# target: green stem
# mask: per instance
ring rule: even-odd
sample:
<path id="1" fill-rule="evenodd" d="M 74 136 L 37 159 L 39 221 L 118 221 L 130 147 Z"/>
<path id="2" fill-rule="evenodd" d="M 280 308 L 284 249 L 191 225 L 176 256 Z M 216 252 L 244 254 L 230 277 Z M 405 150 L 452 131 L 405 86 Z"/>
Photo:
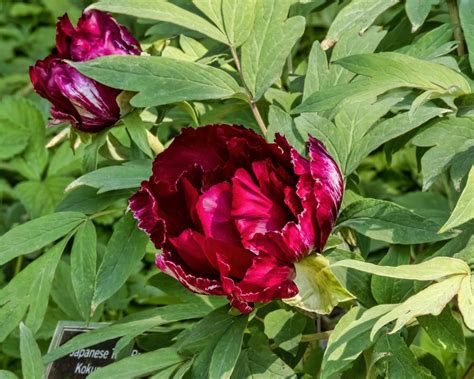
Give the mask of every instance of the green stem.
<path id="1" fill-rule="evenodd" d="M 457 51 L 459 57 L 465 55 L 465 50 L 464 39 L 462 30 L 460 22 L 459 13 L 457 4 L 457 0 L 447 0 L 447 4 L 450 17 L 455 29 L 454 30 L 454 39 L 458 42 Z"/>
<path id="2" fill-rule="evenodd" d="M 23 261 L 23 255 L 20 255 L 17 259 L 14 272 L 14 276 L 16 276 L 21 270 L 22 265 Z"/>
<path id="3" fill-rule="evenodd" d="M 90 216 L 89 219 L 92 220 L 99 217 L 110 214 L 116 213 L 118 211 L 116 210 L 108 210 L 100 212 L 99 212 Z"/>
<path id="4" fill-rule="evenodd" d="M 254 100 L 250 90 L 246 85 L 242 73 L 240 60 L 237 53 L 235 47 L 231 46 L 230 48 L 232 55 L 234 61 L 238 72 L 245 90 L 247 95 L 251 110 L 261 131 L 265 137 L 267 133 L 267 129 L 256 104 Z"/>

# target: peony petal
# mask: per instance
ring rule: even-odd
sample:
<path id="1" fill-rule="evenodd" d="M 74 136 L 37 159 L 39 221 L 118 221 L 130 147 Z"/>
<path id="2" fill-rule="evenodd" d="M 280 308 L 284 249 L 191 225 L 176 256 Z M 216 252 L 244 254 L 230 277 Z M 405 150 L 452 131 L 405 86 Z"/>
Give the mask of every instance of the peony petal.
<path id="1" fill-rule="evenodd" d="M 203 127 L 196 129 L 189 128 L 183 129 L 180 135 L 174 139 L 170 146 L 165 151 L 158 155 L 153 164 L 153 176 L 156 180 L 167 184 L 171 187 L 175 188 L 178 180 L 181 176 L 183 172 L 194 170 L 198 167 L 205 173 L 222 165 L 224 161 L 228 158 L 224 141 L 217 137 L 217 131 L 222 126 L 216 126 L 215 128 Z"/>
<path id="2" fill-rule="evenodd" d="M 54 79 L 62 95 L 69 100 L 76 110 L 80 117 L 81 123 L 75 126 L 79 129 L 88 132 L 95 132 L 101 130 L 105 127 L 113 125 L 120 117 L 120 110 L 116 100 L 121 91 L 107 87 L 84 76 L 75 69 L 67 64 L 63 62 L 54 73 Z"/>
<path id="3" fill-rule="evenodd" d="M 289 210 L 290 210 L 295 218 L 303 211 L 302 206 L 300 198 L 298 197 L 295 189 L 291 187 L 285 187 L 284 192 L 284 201 Z"/>
<path id="4" fill-rule="evenodd" d="M 252 264 L 255 255 L 249 251 L 238 245 L 234 245 L 220 241 L 208 239 L 208 247 L 207 251 L 215 255 L 218 268 L 220 272 L 221 278 L 226 277 L 231 277 L 239 280 L 243 279 L 248 269 Z"/>
<path id="5" fill-rule="evenodd" d="M 68 30 L 65 34 L 69 34 L 69 54 L 71 59 L 75 61 L 81 61 L 90 60 L 98 57 L 112 55 L 140 55 L 141 50 L 138 42 L 125 27 L 117 23 L 109 14 L 96 10 L 85 11 L 78 22 L 77 28 L 72 31 Z M 58 26 L 58 34 L 61 33 Z"/>
<path id="6" fill-rule="evenodd" d="M 249 242 L 253 247 L 253 249 L 271 256 L 288 265 L 291 265 L 299 260 L 306 255 L 309 254 L 314 247 L 313 241 L 306 236 L 299 225 L 294 222 L 290 222 L 280 231 L 268 232 L 264 234 L 258 234 Z"/>
<path id="7" fill-rule="evenodd" d="M 343 177 L 337 165 L 331 157 L 321 142 L 310 136 L 309 143 L 309 152 L 311 160 L 310 168 L 312 176 L 315 182 L 314 189 L 315 195 L 318 202 L 318 207 L 316 216 L 319 227 L 319 252 L 324 247 L 336 220 L 341 203 L 343 194 Z"/>
<path id="8" fill-rule="evenodd" d="M 213 186 L 201 195 L 196 205 L 196 209 L 205 235 L 213 239 L 226 242 L 240 246 L 240 236 L 233 219 L 231 218 L 232 198 L 232 189 L 230 183 L 224 182 Z"/>
<path id="9" fill-rule="evenodd" d="M 234 219 L 243 241 L 244 246 L 251 249 L 247 242 L 256 234 L 276 230 L 280 230 L 285 224 L 287 220 L 287 212 L 278 204 L 274 202 L 264 195 L 251 176 L 246 170 L 241 168 L 236 171 L 235 175 L 232 179 L 232 210 L 231 214 Z"/>
<path id="10" fill-rule="evenodd" d="M 29 74 L 34 88 L 37 93 L 51 102 L 56 114 L 53 114 L 53 123 L 56 116 L 63 122 L 64 119 L 79 121 L 80 117 L 77 111 L 67 98 L 63 94 L 57 84 L 55 79 L 62 71 L 62 67 L 65 63 L 58 57 L 51 55 L 46 58 L 47 59 L 37 61 L 35 66 L 30 67 Z"/>
<path id="11" fill-rule="evenodd" d="M 163 220 L 158 216 L 158 204 L 151 191 L 149 182 L 142 182 L 140 190 L 131 197 L 129 201 L 129 207 L 138 223 L 138 227 L 148 234 L 157 248 L 161 248 L 161 247 L 165 240 L 164 231 L 165 233 L 165 228 Z"/>
<path id="12" fill-rule="evenodd" d="M 189 177 L 182 177 L 180 182 L 182 187 L 183 192 L 186 206 L 186 208 L 189 212 L 189 215 L 194 224 L 194 226 L 198 231 L 202 231 L 202 227 L 197 210 L 197 205 L 199 198 L 199 192 L 191 181 Z"/>
<path id="13" fill-rule="evenodd" d="M 71 57 L 70 51 L 71 39 L 75 32 L 75 30 L 71 22 L 67 13 L 58 19 L 56 26 L 56 49 L 59 56 L 64 59 L 70 59 Z"/>
<path id="14" fill-rule="evenodd" d="M 271 256 L 264 255 L 255 258 L 252 265 L 248 270 L 244 278 L 240 283 L 236 283 L 230 278 L 223 283 L 224 291 L 230 296 L 246 302 L 267 302 L 276 299 L 286 298 L 294 296 L 298 291 L 296 286 L 293 282 L 294 274 L 294 268 L 280 263 Z"/>
<path id="15" fill-rule="evenodd" d="M 207 249 L 206 240 L 204 236 L 197 232 L 187 229 L 177 237 L 168 238 L 176 253 L 181 259 L 189 269 L 188 271 L 207 277 L 212 277 L 217 278 L 219 273 L 218 272 L 207 258 L 206 249 Z"/>
<path id="16" fill-rule="evenodd" d="M 176 279 L 187 288 L 192 291 L 200 294 L 217 295 L 225 295 L 219 280 L 208 278 L 193 274 L 183 268 L 183 262 L 177 257 L 168 251 L 166 251 L 156 256 L 156 265 L 165 273 L 175 278 Z"/>

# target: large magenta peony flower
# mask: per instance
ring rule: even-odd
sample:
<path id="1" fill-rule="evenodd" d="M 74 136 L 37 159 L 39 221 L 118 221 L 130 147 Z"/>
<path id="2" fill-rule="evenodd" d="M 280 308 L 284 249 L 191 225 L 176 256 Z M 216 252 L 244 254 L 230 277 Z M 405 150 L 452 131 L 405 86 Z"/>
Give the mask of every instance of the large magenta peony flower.
<path id="1" fill-rule="evenodd" d="M 321 252 L 327 240 L 337 216 L 343 192 L 343 181 L 338 167 L 318 140 L 309 138 L 309 161 L 292 148 L 283 137 L 277 136 L 276 143 L 269 144 L 261 136 L 241 126 L 211 125 L 193 129 L 185 129 L 164 152 L 158 155 L 154 162 L 152 175 L 130 199 L 130 207 L 141 228 L 149 234 L 156 247 L 164 250 L 156 257 L 156 264 L 161 270 L 174 277 L 190 290 L 202 294 L 225 295 L 236 308 L 245 313 L 253 309 L 253 302 L 267 302 L 276 298 L 288 298 L 297 294 L 298 289 L 293 281 L 295 273 L 294 264 L 312 252 Z"/>
<path id="2" fill-rule="evenodd" d="M 69 122 L 76 128 L 85 132 L 97 132 L 116 123 L 120 117 L 120 109 L 116 99 L 121 91 L 103 85 L 84 76 L 64 61 L 84 61 L 107 55 L 139 55 L 141 52 L 139 44 L 125 27 L 119 24 L 108 14 L 93 10 L 85 12 L 79 20 L 75 29 L 66 14 L 57 22 L 56 52 L 45 59 L 37 62 L 35 66 L 30 67 L 30 78 L 37 93 L 49 100 L 52 104 L 50 125 Z"/>

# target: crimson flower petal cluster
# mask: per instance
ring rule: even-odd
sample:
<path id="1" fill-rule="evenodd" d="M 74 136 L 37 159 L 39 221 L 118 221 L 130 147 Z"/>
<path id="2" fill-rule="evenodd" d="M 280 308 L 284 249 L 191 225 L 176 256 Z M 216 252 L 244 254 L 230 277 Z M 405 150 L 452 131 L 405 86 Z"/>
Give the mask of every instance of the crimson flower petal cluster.
<path id="1" fill-rule="evenodd" d="M 37 93 L 52 103 L 50 125 L 70 122 L 76 129 L 86 132 L 98 132 L 116 123 L 120 117 L 120 110 L 117 100 L 120 90 L 108 87 L 88 78 L 67 63 L 67 61 L 80 62 L 108 55 L 140 55 L 141 51 L 139 44 L 126 28 L 118 23 L 108 14 L 97 10 L 91 10 L 83 13 L 75 28 L 66 14 L 58 20 L 56 34 L 56 51 L 30 68 L 30 78 L 34 88 Z"/>
<path id="2" fill-rule="evenodd" d="M 295 273 L 294 264 L 313 252 L 321 252 L 335 222 L 343 194 L 343 180 L 339 169 L 321 142 L 314 138 L 309 139 L 309 160 L 301 155 L 281 136 L 277 135 L 275 143 L 268 143 L 254 132 L 241 126 L 229 125 L 208 125 L 196 129 L 188 128 L 183 130 L 166 150 L 157 156 L 154 162 L 152 175 L 130 199 L 130 208 L 138 222 L 139 227 L 147 233 L 156 247 L 163 250 L 156 258 L 156 265 L 195 293 L 227 296 L 233 306 L 245 314 L 252 310 L 255 302 L 266 302 L 276 299 L 294 297 L 299 291 L 294 281 Z"/>

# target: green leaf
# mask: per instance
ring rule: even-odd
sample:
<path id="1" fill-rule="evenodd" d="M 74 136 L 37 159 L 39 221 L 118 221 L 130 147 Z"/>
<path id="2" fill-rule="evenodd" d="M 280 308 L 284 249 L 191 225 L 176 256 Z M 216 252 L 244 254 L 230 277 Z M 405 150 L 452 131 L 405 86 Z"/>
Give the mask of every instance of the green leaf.
<path id="1" fill-rule="evenodd" d="M 95 371 L 87 377 L 91 379 L 105 379 L 109 378 L 124 379 L 128 379 L 134 377 L 140 377 L 147 376 L 159 370 L 175 365 L 184 361 L 184 358 L 177 354 L 176 350 L 172 347 L 168 347 L 131 357 L 125 358 L 117 362 L 110 364 Z"/>
<path id="2" fill-rule="evenodd" d="M 349 155 L 347 170 L 348 174 L 352 172 L 357 168 L 361 161 L 373 151 L 383 144 L 412 130 L 420 126 L 430 120 L 445 113 L 446 109 L 436 107 L 429 104 L 420 107 L 411 118 L 409 112 L 400 113 L 377 124 L 372 128 L 361 138 L 357 139 L 353 149 Z"/>
<path id="3" fill-rule="evenodd" d="M 273 142 L 277 133 L 285 136 L 289 144 L 301 153 L 304 153 L 305 147 L 305 142 L 299 132 L 296 128 L 294 123 L 292 117 L 278 106 L 271 105 L 270 108 L 268 117 L 269 123 L 268 128 L 268 132 L 266 137 L 268 142 Z"/>
<path id="4" fill-rule="evenodd" d="M 406 208 L 423 217 L 431 219 L 441 225 L 449 218 L 450 210 L 448 199 L 438 192 L 429 192 L 413 191 L 402 195 L 403 196 L 398 196 L 393 199 L 394 202 Z"/>
<path id="5" fill-rule="evenodd" d="M 474 0 L 459 0 L 459 16 L 464 36 L 469 52 L 469 61 L 472 69 L 474 70 Z"/>
<path id="6" fill-rule="evenodd" d="M 386 34 L 380 27 L 371 27 L 362 34 L 357 27 L 348 30 L 342 34 L 340 39 L 333 48 L 331 55 L 331 61 L 327 83 L 327 87 L 336 86 L 334 85 L 348 83 L 354 78 L 355 74 L 338 65 L 333 63 L 338 60 L 345 57 L 357 54 L 370 53 L 374 52 L 377 47 Z"/>
<path id="7" fill-rule="evenodd" d="M 423 156 L 421 161 L 423 176 L 423 189 L 427 190 L 446 169 L 451 168 L 451 176 L 453 176 L 453 172 L 462 166 L 462 172 L 460 176 L 467 172 L 473 164 L 465 166 L 466 157 L 457 162 L 456 158 L 461 158 L 465 154 L 474 149 L 474 119 L 470 118 L 461 118 L 449 117 L 441 120 L 419 133 L 412 141 L 416 146 L 431 147 Z M 469 157 L 466 161 L 469 162 Z"/>
<path id="8" fill-rule="evenodd" d="M 458 295 L 458 306 L 461 313 L 464 321 L 466 325 L 469 329 L 474 330 L 474 291 L 472 281 L 472 276 L 468 275 L 463 278 Z"/>
<path id="9" fill-rule="evenodd" d="M 70 63 L 83 74 L 101 83 L 111 87 L 139 93 L 131 99 L 130 104 L 135 107 L 146 107 L 173 103 L 188 100 L 220 99 L 233 96 L 240 91 L 239 86 L 232 76 L 220 69 L 202 64 L 158 56 L 108 56 L 89 61 L 78 63 Z"/>
<path id="10" fill-rule="evenodd" d="M 5 287 L 0 290 L 0 342 L 5 339 L 24 317 L 25 313 L 28 312 L 25 323 L 33 332 L 37 332 L 42 324 L 47 310 L 52 281 L 60 258 L 69 238 L 66 238 L 31 263 L 12 279 Z"/>
<path id="11" fill-rule="evenodd" d="M 122 189 L 138 188 L 143 180 L 147 180 L 151 173 L 152 160 L 136 160 L 127 162 L 122 165 L 113 166 L 101 168 L 95 171 L 85 174 L 74 181 L 65 189 L 68 191 L 77 187 L 85 185 L 99 189 L 98 190 L 98 194 L 110 191 Z"/>
<path id="12" fill-rule="evenodd" d="M 322 44 L 326 50 L 327 49 L 336 43 L 347 30 L 354 28 L 361 34 L 366 31 L 379 15 L 383 13 L 384 11 L 398 3 L 398 0 L 352 0 L 348 5 L 341 10 L 333 21 Z"/>
<path id="13" fill-rule="evenodd" d="M 294 281 L 300 291 L 295 297 L 282 300 L 288 304 L 300 308 L 306 311 L 321 314 L 329 314 L 338 303 L 353 299 L 355 297 L 345 289 L 334 275 L 329 267 L 329 261 L 321 255 L 311 255 L 296 263 L 295 264 L 296 276 Z"/>
<path id="14" fill-rule="evenodd" d="M 301 313 L 288 311 L 283 309 L 279 309 L 269 313 L 265 316 L 264 323 L 265 334 L 277 344 L 279 348 L 289 352 L 293 355 L 296 355 L 302 335 L 304 329 L 306 325 L 307 318 L 302 315 Z"/>
<path id="15" fill-rule="evenodd" d="M 228 307 L 227 307 L 217 309 L 209 314 L 197 323 L 190 329 L 178 337 L 177 349 L 179 353 L 192 355 L 201 351 L 210 343 L 208 342 L 217 340 L 226 332 L 233 322 L 232 316 L 229 315 L 227 311 Z"/>
<path id="16" fill-rule="evenodd" d="M 143 152 L 150 158 L 154 158 L 155 155 L 152 150 L 149 143 L 148 136 L 148 131 L 146 127 L 146 123 L 142 121 L 138 112 L 134 112 L 121 119 L 123 122 L 132 140 L 139 148 Z"/>
<path id="17" fill-rule="evenodd" d="M 89 220 L 80 226 L 74 238 L 71 254 L 71 279 L 79 310 L 84 320 L 88 320 L 91 315 L 92 300 L 94 295 L 96 272 L 97 253 L 96 238 L 97 240 L 96 231 L 93 222 Z"/>
<path id="18" fill-rule="evenodd" d="M 13 372 L 4 370 L 0 370 L 0 378 L 3 379 L 18 379 L 18 378 Z"/>
<path id="19" fill-rule="evenodd" d="M 211 360 L 209 371 L 209 378 L 230 378 L 240 353 L 243 339 L 244 332 L 247 326 L 248 320 L 248 316 L 241 316 L 239 317 L 234 317 L 233 321 L 227 330 L 218 341 L 215 347 Z"/>
<path id="20" fill-rule="evenodd" d="M 470 84 L 464 76 L 453 70 L 443 65 L 419 59 L 398 53 L 392 52 L 384 52 L 374 54 L 362 54 L 349 56 L 339 60 L 336 62 L 345 68 L 360 75 L 368 76 L 374 79 L 382 79 L 387 80 L 400 87 L 411 87 L 433 92 L 439 95 L 458 95 L 467 94 L 471 92 Z"/>
<path id="21" fill-rule="evenodd" d="M 99 160 L 99 151 L 104 144 L 106 143 L 107 139 L 108 131 L 106 130 L 99 133 L 92 135 L 90 143 L 85 146 L 83 155 L 82 156 L 82 166 L 84 171 L 87 172 L 93 171 L 97 169 Z"/>
<path id="22" fill-rule="evenodd" d="M 377 340 L 372 354 L 376 357 L 381 357 L 376 363 L 384 377 L 392 379 L 419 378 L 434 378 L 427 369 L 419 365 L 415 356 L 408 347 L 403 339 L 398 335 L 388 335 L 387 333 L 383 333 Z"/>
<path id="23" fill-rule="evenodd" d="M 128 213 L 115 225 L 114 232 L 109 241 L 101 264 L 98 270 L 95 289 L 92 304 L 92 312 L 100 304 L 109 298 L 119 290 L 126 281 L 131 273 L 135 270 L 145 253 L 145 248 L 148 238 L 141 230 L 139 230 L 132 215 Z"/>
<path id="24" fill-rule="evenodd" d="M 0 141 L 0 159 L 4 160 L 12 157 L 17 154 L 21 153 L 26 147 L 30 138 L 30 132 L 24 126 L 19 126 L 11 121 L 7 119 L 1 119 L 2 115 L 0 113 L 0 133 L 2 137 Z"/>
<path id="25" fill-rule="evenodd" d="M 430 105 L 422 106 L 413 117 L 409 117 L 408 112 L 402 113 L 383 121 L 376 122 L 389 111 L 391 107 L 403 99 L 401 95 L 393 95 L 375 103 L 364 101 L 355 101 L 343 106 L 336 115 L 333 123 L 314 113 L 305 113 L 295 119 L 296 127 L 305 138 L 307 134 L 316 137 L 324 142 L 346 176 L 353 172 L 364 158 L 384 143 L 413 129 L 446 111 Z"/>
<path id="26" fill-rule="evenodd" d="M 374 343 L 369 339 L 370 331 L 378 319 L 392 309 L 395 305 L 387 304 L 373 307 L 365 311 L 363 308 L 354 307 L 339 320 L 329 338 L 327 347 L 324 354 L 321 370 L 321 379 L 331 378 L 335 374 L 341 372 L 357 359 L 362 352 L 370 347 Z"/>
<path id="27" fill-rule="evenodd" d="M 22 373 L 24 378 L 33 379 L 44 379 L 44 367 L 41 358 L 41 352 L 36 342 L 30 329 L 22 323 L 20 323 L 20 349 L 21 355 Z"/>
<path id="28" fill-rule="evenodd" d="M 93 8 L 105 11 L 124 14 L 136 17 L 166 22 L 181 26 L 196 31 L 220 42 L 227 43 L 227 37 L 217 28 L 203 18 L 193 13 L 173 4 L 173 3 L 161 0 L 104 0 L 97 3 L 93 4 Z"/>
<path id="29" fill-rule="evenodd" d="M 45 363 L 49 363 L 78 349 L 95 345 L 101 342 L 106 341 L 132 333 L 136 330 L 140 331 L 149 330 L 156 326 L 163 325 L 183 320 L 188 320 L 205 316 L 211 309 L 202 303 L 200 304 L 179 304 L 160 307 L 132 314 L 109 326 L 104 327 L 81 334 L 71 339 L 56 349 L 48 353 L 43 359 Z"/>
<path id="30" fill-rule="evenodd" d="M 418 264 L 399 265 L 395 267 L 389 266 L 383 266 L 355 260 L 342 260 L 331 264 L 331 267 L 346 267 L 389 278 L 426 281 L 437 280 L 453 276 L 462 276 L 470 274 L 469 266 L 463 261 L 459 259 L 448 257 L 436 257 Z"/>
<path id="31" fill-rule="evenodd" d="M 372 294 L 379 304 L 392 304 L 401 302 L 408 297 L 413 294 L 413 283 L 409 281 L 384 277 L 382 276 L 373 276 L 371 283 Z M 408 265 L 410 261 L 410 247 L 408 246 L 395 245 L 390 247 L 389 251 L 387 253 L 380 261 L 378 265 L 383 266 L 395 266 Z"/>
<path id="32" fill-rule="evenodd" d="M 47 163 L 48 154 L 45 148 L 45 123 L 39 110 L 29 101 L 23 98 L 9 97 L 5 97 L 0 103 L 0 125 L 4 123 L 9 129 L 22 130 L 26 130 L 30 136 L 28 144 L 20 157 L 15 157 L 11 162 L 12 166 L 16 168 L 21 174 L 29 179 L 35 179 L 40 180 L 44 169 Z M 17 142 L 3 137 L 2 131 L 2 141 L 5 140 L 10 144 L 14 146 Z M 8 153 L 9 148 L 2 143 L 0 151 L 6 148 Z M 21 142 L 22 137 L 19 136 Z M 8 134 L 12 133 L 9 130 Z"/>
<path id="33" fill-rule="evenodd" d="M 343 286 L 345 288 L 356 297 L 357 301 L 365 308 L 369 308 L 377 304 L 372 294 L 371 287 L 371 275 L 362 271 L 352 270 L 346 267 L 334 267 L 332 263 L 342 260 L 348 259 L 363 260 L 362 256 L 354 252 L 343 250 L 336 248 L 326 255 L 331 264 L 331 269 Z"/>
<path id="34" fill-rule="evenodd" d="M 29 308 L 25 323 L 32 331 L 36 333 L 42 325 L 46 314 L 52 285 L 58 264 L 71 235 L 68 235 L 43 255 L 44 259 L 38 258 L 18 275 L 21 284 L 15 284 L 17 291 L 21 291 L 21 287 L 31 289 L 27 290 L 28 294 Z M 38 266 L 30 267 L 37 262 L 39 260 Z M 21 277 L 19 276 L 28 269 Z"/>
<path id="35" fill-rule="evenodd" d="M 265 379 L 269 378 L 276 379 L 282 379 L 295 378 L 296 376 L 293 370 L 267 347 L 263 347 L 258 349 L 252 347 L 243 351 L 242 351 L 231 379 Z"/>
<path id="36" fill-rule="evenodd" d="M 84 214 L 76 212 L 61 212 L 41 217 L 18 226 L 10 230 L 0 237 L 0 266 L 19 256 L 31 253 L 40 249 L 60 238 L 65 235 L 85 221 L 86 217 Z"/>
<path id="37" fill-rule="evenodd" d="M 208 17 L 209 17 L 220 30 L 226 34 L 229 45 L 235 48 L 243 44 L 247 39 L 252 29 L 254 21 L 256 0 L 193 0 L 193 3 Z"/>
<path id="38" fill-rule="evenodd" d="M 313 94 L 324 89 L 328 89 L 339 84 L 344 84 L 349 83 L 355 74 L 338 65 L 332 64 L 328 65 L 326 54 L 319 42 L 315 42 L 312 47 L 308 61 L 308 67 L 304 86 L 303 101 Z M 373 52 L 386 33 L 378 28 L 372 27 L 361 35 L 357 28 L 350 29 L 343 33 L 341 38 L 335 46 L 331 55 L 331 62 L 353 54 L 368 53 Z"/>
<path id="39" fill-rule="evenodd" d="M 62 202 L 57 206 L 56 211 L 59 212 L 73 211 L 80 212 L 87 214 L 92 214 L 103 210 L 119 200 L 123 200 L 124 203 L 132 194 L 132 190 L 125 190 L 111 191 L 99 194 L 97 194 L 97 190 L 98 189 L 86 186 L 80 186 L 66 194 Z"/>
<path id="40" fill-rule="evenodd" d="M 438 316 L 427 315 L 418 317 L 418 321 L 425 330 L 435 344 L 447 351 L 457 353 L 465 350 L 466 346 L 462 328 L 458 321 L 454 317 L 448 305 Z"/>
<path id="41" fill-rule="evenodd" d="M 413 319 L 417 317 L 430 314 L 436 316 L 440 314 L 445 307 L 460 290 L 462 280 L 467 275 L 453 275 L 441 281 L 431 285 L 416 294 L 412 296 L 379 319 L 372 329 L 370 338 L 373 339 L 376 333 L 383 327 L 393 321 L 396 323 L 390 333 L 392 334 L 398 331 Z"/>
<path id="42" fill-rule="evenodd" d="M 243 44 L 247 39 L 251 33 L 253 24 L 254 24 L 255 10 L 257 0 L 222 0 L 222 13 L 225 30 L 230 45 L 237 47 Z"/>
<path id="43" fill-rule="evenodd" d="M 453 237 L 453 233 L 438 234 L 439 225 L 432 221 L 422 217 L 401 206 L 391 202 L 374 199 L 363 199 L 350 204 L 344 208 L 338 219 L 338 227 L 344 226 L 351 228 L 364 235 L 373 239 L 396 244 L 415 244 L 439 241 Z"/>
<path id="44" fill-rule="evenodd" d="M 51 298 L 61 311 L 66 315 L 68 319 L 75 320 L 81 320 L 82 317 L 78 309 L 77 301 L 75 296 L 71 278 L 71 269 L 69 264 L 64 260 L 60 260 L 54 275 L 53 285 L 51 291 Z"/>
<path id="45" fill-rule="evenodd" d="M 307 99 L 310 95 L 330 86 L 329 79 L 329 68 L 326 54 L 320 45 L 319 41 L 315 41 L 312 46 L 308 59 L 308 66 L 304 84 L 303 101 Z"/>
<path id="46" fill-rule="evenodd" d="M 370 80 L 365 78 L 349 83 L 341 84 L 329 87 L 323 90 L 314 92 L 305 99 L 302 103 L 292 110 L 291 114 L 309 112 L 318 112 L 328 110 L 334 108 L 345 99 L 349 104 L 352 99 L 356 99 L 359 101 L 371 101 L 378 96 L 390 90 L 398 87 L 398 85 L 386 79 L 380 78 Z"/>
<path id="47" fill-rule="evenodd" d="M 66 186 L 70 183 L 72 179 L 67 177 L 49 177 L 42 181 L 24 181 L 19 183 L 15 188 L 15 192 L 19 199 L 25 207 L 32 219 L 49 214 L 53 212 L 58 203 L 63 199 Z"/>
<path id="48" fill-rule="evenodd" d="M 432 4 L 432 0 L 407 0 L 405 4 L 405 9 L 408 17 L 412 25 L 412 33 L 419 29 L 419 27 L 423 24 L 431 9 Z"/>
<path id="49" fill-rule="evenodd" d="M 447 222 L 444 224 L 440 230 L 441 233 L 447 230 L 449 230 L 461 225 L 469 221 L 474 218 L 474 166 L 469 172 L 466 184 L 459 198 L 455 208 Z"/>
<path id="50" fill-rule="evenodd" d="M 453 33 L 453 25 L 446 23 L 423 34 L 409 45 L 407 45 L 397 50 L 398 52 L 416 57 L 418 58 L 430 60 L 446 55 L 454 49 L 456 48 L 457 42 L 452 41 Z"/>
<path id="51" fill-rule="evenodd" d="M 305 27 L 305 17 L 297 16 L 287 19 L 289 8 L 291 1 L 287 0 L 257 0 L 254 26 L 252 31 L 246 42 L 242 46 L 242 71 L 244 82 L 251 93 L 254 101 L 259 100 L 268 88 L 281 76 L 283 68 L 287 58 L 290 53 L 293 46 L 302 35 Z"/>

